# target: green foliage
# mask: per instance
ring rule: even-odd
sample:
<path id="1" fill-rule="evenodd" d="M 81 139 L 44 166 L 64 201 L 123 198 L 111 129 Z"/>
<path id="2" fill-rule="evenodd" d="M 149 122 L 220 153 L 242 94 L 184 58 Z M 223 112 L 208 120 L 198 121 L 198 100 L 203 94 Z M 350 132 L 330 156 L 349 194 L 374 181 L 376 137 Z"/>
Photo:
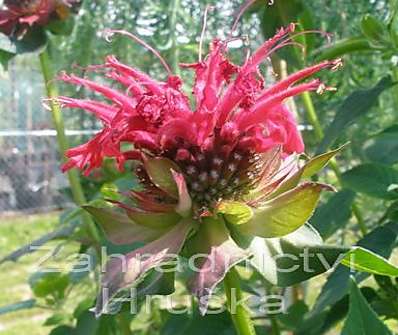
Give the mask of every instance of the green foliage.
<path id="1" fill-rule="evenodd" d="M 310 220 L 310 222 L 319 232 L 322 237 L 326 239 L 330 237 L 340 229 L 344 229 L 349 220 L 351 216 L 351 209 L 355 196 L 355 192 L 348 190 L 343 189 L 330 197 L 327 201 L 317 208 L 313 216 Z"/>
<path id="2" fill-rule="evenodd" d="M 370 108 L 376 103 L 377 99 L 382 92 L 394 85 L 391 77 L 384 77 L 373 87 L 369 89 L 355 91 L 346 98 L 340 106 L 336 113 L 336 115 L 332 122 L 326 130 L 324 138 L 318 148 L 318 153 L 326 151 L 343 132 L 346 128 L 350 126 L 353 122 L 366 113 L 369 112 Z"/>
<path id="3" fill-rule="evenodd" d="M 398 162 L 398 125 L 393 125 L 373 136 L 369 140 L 364 143 L 364 152 L 366 156 L 369 160 L 374 162 L 388 165 L 392 165 Z"/>
<path id="4" fill-rule="evenodd" d="M 398 277 L 398 268 L 390 263 L 382 257 L 368 250 L 364 249 L 360 247 L 356 247 L 349 251 L 341 262 L 341 264 L 345 265 L 354 270 L 383 276 L 387 276 Z"/>
<path id="5" fill-rule="evenodd" d="M 398 199 L 398 171 L 394 168 L 382 165 L 372 164 L 367 164 L 360 165 L 344 173 L 342 176 L 343 183 L 346 187 L 358 192 L 374 197 L 389 200 Z"/>
<path id="6" fill-rule="evenodd" d="M 377 315 L 371 308 L 364 297 L 361 293 L 354 280 L 351 280 L 350 297 L 350 303 L 348 315 L 343 329 L 341 335 L 353 335 L 358 334 L 371 335 L 373 334 L 388 335 L 392 334 L 390 330 L 379 320 Z"/>
<path id="7" fill-rule="evenodd" d="M 343 298 L 349 292 L 350 273 L 350 269 L 340 264 L 330 276 L 329 276 L 327 281 L 318 297 L 312 312 L 314 314 L 318 314 L 336 303 Z M 383 257 L 388 258 L 395 246 L 397 240 L 398 228 L 397 224 L 389 224 L 385 226 L 377 228 L 368 234 L 356 244 L 373 252 L 378 254 Z M 360 282 L 369 276 L 364 273 L 355 273 L 356 281 Z"/>
<path id="8" fill-rule="evenodd" d="M 237 335 L 231 323 L 230 315 L 226 312 L 215 315 L 209 314 L 205 316 L 200 316 L 196 311 L 193 315 L 187 314 L 188 313 L 175 315 L 171 314 L 167 316 L 164 326 L 159 335 L 179 335 L 188 334 L 197 335 L 201 334 L 216 335 L 220 334 L 225 335 Z"/>
<path id="9" fill-rule="evenodd" d="M 397 2 L 373 1 L 354 3 L 333 1 L 326 7 L 324 3 L 296 0 L 275 0 L 273 6 L 260 1 L 248 12 L 258 16 L 246 15 L 236 34 L 249 33 L 252 46 L 263 41 L 260 32 L 269 39 L 279 27 L 298 22 L 296 33 L 308 29 L 321 29 L 335 33 L 334 42 L 327 43 L 313 35 L 300 35 L 293 39 L 304 46 L 304 54 L 299 48 L 289 47 L 279 51 L 272 61 L 286 60 L 288 73 L 306 63 L 339 57 L 344 57 L 345 66 L 340 72 L 319 74 L 323 81 L 338 88 L 337 93 L 313 97 L 314 106 L 325 136 L 319 141 L 311 130 L 305 132 L 306 153 L 321 152 L 349 141 L 345 150 L 338 149 L 315 157 L 281 186 L 269 201 L 276 206 L 255 214 L 242 204 L 224 203 L 218 210 L 236 233 L 232 238 L 245 240 L 252 250 L 256 271 L 249 270 L 248 294 L 266 286 L 267 293 L 281 292 L 278 287 L 296 285 L 324 272 L 326 265 L 337 265 L 328 276 L 323 287 L 319 288 L 321 280 L 311 280 L 303 300 L 298 299 L 286 312 L 270 319 L 260 313 L 257 304 L 251 306 L 261 324 L 258 334 L 270 329 L 271 324 L 279 326 L 281 332 L 290 331 L 300 335 L 321 335 L 344 322 L 342 334 L 391 334 L 382 320 L 398 320 L 398 307 L 391 297 L 397 296 L 396 257 L 388 258 L 396 251 L 398 228 L 398 175 L 397 171 L 398 143 L 397 87 L 398 73 L 394 58 L 397 54 L 398 41 Z M 78 276 L 68 273 L 35 273 L 30 280 L 32 299 L 0 307 L 0 314 L 18 313 L 40 307 L 40 311 L 57 310 L 44 321 L 51 335 L 73 334 L 118 335 L 133 333 L 138 335 L 201 334 L 235 334 L 229 313 L 200 317 L 194 302 L 192 311 L 174 315 L 155 304 L 153 313 L 147 319 L 122 313 L 118 316 L 103 316 L 97 320 L 89 310 L 94 304 L 95 289 L 91 278 L 98 277 L 100 260 L 97 253 L 100 246 L 109 246 L 110 251 L 130 251 L 133 243 L 150 241 L 158 238 L 159 216 L 136 213 L 111 215 L 107 207 L 91 201 L 86 210 L 92 214 L 104 234 L 98 244 L 94 244 L 81 224 L 81 210 L 63 217 L 61 226 L 45 228 L 51 232 L 39 238 L 22 239 L 25 246 L 9 254 L 16 246 L 6 239 L 2 260 L 20 263 L 32 256 L 30 246 L 57 245 L 78 245 L 80 254 L 88 254 L 95 259 L 92 267 Z M 35 29 L 18 42 L 0 38 L 0 62 L 5 69 L 9 62 L 18 69 L 27 70 L 35 65 L 32 56 L 48 46 L 57 70 L 70 70 L 73 64 L 84 66 L 103 63 L 104 56 L 111 53 L 159 79 L 164 79 L 164 71 L 154 56 L 125 38 L 116 38 L 111 45 L 98 37 L 103 28 L 115 27 L 134 32 L 161 52 L 177 74 L 179 62 L 189 63 L 197 60 L 197 40 L 201 29 L 203 8 L 211 1 L 136 1 L 116 0 L 112 1 L 84 1 L 81 12 L 74 20 L 51 23 L 46 31 Z M 117 201 L 124 196 L 119 193 L 137 187 L 137 180 L 132 178 L 130 166 L 122 178 L 106 161 L 100 179 L 84 179 L 84 190 L 89 199 L 104 197 Z M 8 128 L 16 126 L 7 99 L 17 90 L 22 97 L 17 107 L 24 121 L 28 104 L 24 91 L 34 80 L 33 96 L 42 96 L 42 86 L 33 74 L 23 76 L 24 81 L 13 79 L 13 89 L 6 78 L 0 84 L 2 102 L 0 114 Z M 228 35 L 234 11 L 243 3 L 237 0 L 227 3 L 217 2 L 215 10 L 210 12 L 204 47 L 211 36 Z M 138 286 L 140 298 L 146 294 L 168 294 L 176 290 L 177 296 L 185 292 L 178 277 L 171 273 L 160 277 L 155 271 L 150 271 Z M 178 191 L 170 169 L 175 167 L 166 162 L 150 162 L 152 181 L 177 199 Z M 316 192 L 310 198 L 294 189 L 301 180 L 310 178 L 335 185 L 339 192 L 321 197 L 321 205 L 311 217 L 319 196 Z M 67 127 L 96 129 L 97 125 L 91 115 L 65 112 Z M 64 95 L 91 98 L 83 88 L 61 87 Z M 353 204 L 361 214 L 368 234 L 361 237 L 352 209 Z M 232 58 L 241 63 L 247 46 L 229 48 Z M 303 105 L 296 99 L 299 123 L 308 124 Z M 174 214 L 160 224 L 166 230 L 182 218 Z M 38 101 L 34 107 L 36 120 L 45 121 L 47 114 L 41 112 Z M 243 229 L 272 239 L 254 238 L 238 233 Z M 326 165 L 333 157 L 343 172 L 334 174 L 336 165 L 332 162 L 331 169 Z M 81 75 L 96 76 L 95 72 L 74 68 Z M 306 264 L 300 255 L 305 253 L 315 254 Z M 277 270 L 298 266 L 288 274 Z M 30 58 L 14 57 L 18 53 L 29 53 Z M 317 299 L 314 308 L 310 310 L 308 300 Z M 188 82 L 192 81 L 192 74 L 183 72 Z M 4 235 L 10 240 L 13 233 L 8 229 Z M 373 280 L 371 289 L 364 280 L 368 278 Z M 317 232 L 331 244 L 325 245 Z M 288 199 L 280 194 L 290 191 Z M 249 223 L 257 216 L 255 227 Z M 325 172 L 314 177 L 323 167 Z M 348 262 L 354 254 L 353 264 Z M 26 299 L 19 296 L 15 301 Z"/>
<path id="10" fill-rule="evenodd" d="M 32 290 L 35 296 L 39 298 L 45 298 L 51 295 L 55 300 L 59 299 L 63 299 L 65 295 L 65 291 L 69 284 L 69 276 L 56 272 L 51 272 L 55 270 L 48 269 L 46 272 L 37 272 L 32 275 L 29 279 L 29 283 Z"/>

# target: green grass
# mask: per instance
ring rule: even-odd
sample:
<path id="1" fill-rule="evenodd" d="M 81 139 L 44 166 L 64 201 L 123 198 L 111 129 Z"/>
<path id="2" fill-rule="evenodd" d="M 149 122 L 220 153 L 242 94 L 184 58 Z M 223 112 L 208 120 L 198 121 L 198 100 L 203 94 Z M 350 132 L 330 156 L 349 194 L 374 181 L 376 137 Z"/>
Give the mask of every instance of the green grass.
<path id="1" fill-rule="evenodd" d="M 0 217 L 0 259 L 21 246 L 29 243 L 41 236 L 53 230 L 57 226 L 58 220 L 58 213 L 52 213 L 48 214 L 44 214 L 6 218 Z M 0 281 L 1 285 L 0 294 L 0 308 L 13 303 L 29 299 L 33 297 L 32 293 L 27 282 L 30 275 L 37 270 L 38 259 L 46 252 L 37 252 L 37 253 L 24 256 L 16 263 L 10 262 L 0 265 Z M 53 314 L 48 310 L 37 308 L 1 315 L 0 316 L 0 334 L 5 335 L 18 335 L 22 334 L 39 335 L 48 335 L 51 329 L 43 325 L 44 321 Z M 308 283 L 307 297 L 310 304 L 314 302 L 326 278 L 325 274 L 316 278 Z M 93 290 L 94 287 L 89 280 L 89 287 L 82 287 L 72 296 L 68 300 L 71 306 L 66 306 L 66 309 L 73 310 L 82 298 L 86 296 L 88 291 Z M 72 243 L 67 245 L 67 249 L 63 254 L 73 253 L 78 246 Z M 394 252 L 391 260 L 393 264 L 398 264 L 398 252 Z M 398 330 L 398 324 L 394 321 L 387 322 L 392 329 Z M 69 265 L 65 260 L 57 263 L 58 266 L 65 265 Z M 339 333 L 336 329 L 329 333 L 329 335 L 335 335 Z M 142 324 L 136 320 L 135 326 L 139 327 Z M 53 246 L 57 245 L 55 242 L 48 245 Z"/>
<path id="2" fill-rule="evenodd" d="M 24 216 L 9 218 L 0 217 L 0 259 L 9 253 L 21 246 L 30 243 L 35 239 L 51 231 L 57 225 L 58 217 L 58 213 L 45 214 Z M 0 265 L 0 281 L 1 285 L 0 296 L 0 307 L 20 301 L 32 298 L 32 294 L 28 285 L 27 280 L 36 267 L 37 261 L 40 256 L 36 254 L 31 254 L 21 258 L 18 264 L 9 262 Z M 42 326 L 43 322 L 50 314 L 38 308 L 0 315 L 0 334 L 9 335 L 17 335 L 29 333 L 31 335 L 44 335 L 49 333 L 49 329 Z"/>

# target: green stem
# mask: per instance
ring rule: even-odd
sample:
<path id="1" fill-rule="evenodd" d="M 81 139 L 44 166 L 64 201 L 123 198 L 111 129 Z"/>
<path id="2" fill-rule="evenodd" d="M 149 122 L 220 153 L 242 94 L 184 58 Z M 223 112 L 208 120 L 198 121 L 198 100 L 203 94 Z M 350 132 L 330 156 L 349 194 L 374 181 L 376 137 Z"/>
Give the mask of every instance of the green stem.
<path id="1" fill-rule="evenodd" d="M 59 150 L 63 161 L 66 162 L 65 153 L 69 146 L 64 127 L 64 123 L 59 104 L 52 100 L 49 103 L 51 109 L 53 121 L 56 131 Z M 39 56 L 41 66 L 41 70 L 44 78 L 46 90 L 48 98 L 52 99 L 58 97 L 58 91 L 54 81 L 54 77 L 52 65 L 49 53 L 46 48 Z M 84 205 L 86 201 L 80 181 L 79 176 L 76 170 L 69 170 L 67 174 L 74 202 L 79 206 Z M 82 214 L 83 222 L 87 227 L 94 241 L 99 241 L 99 237 L 98 232 L 94 223 L 91 219 L 87 212 Z"/>
<path id="2" fill-rule="evenodd" d="M 169 30 L 170 28 L 171 49 L 171 58 L 172 62 L 171 65 L 173 71 L 176 75 L 180 75 L 179 66 L 179 50 L 177 42 L 177 34 L 176 30 L 177 20 L 177 16 L 180 5 L 180 0 L 174 0 L 172 3 L 172 9 L 170 19 L 170 23 Z"/>
<path id="3" fill-rule="evenodd" d="M 313 126 L 316 138 L 320 142 L 324 136 L 324 132 L 320 123 L 314 106 L 312 100 L 311 96 L 309 92 L 304 92 L 302 95 L 303 102 L 309 122 Z M 357 220 L 360 229 L 363 235 L 366 235 L 367 231 L 367 227 L 366 227 L 364 219 L 360 210 L 357 204 L 353 202 L 352 209 L 353 213 Z M 330 165 L 335 174 L 338 181 L 340 185 L 342 185 L 341 172 L 335 160 L 336 159 L 331 159 Z"/>
<path id="4" fill-rule="evenodd" d="M 120 330 L 122 335 L 130 335 L 132 334 L 130 326 L 130 322 L 127 316 L 123 314 L 119 314 L 117 317 L 117 319 L 119 326 L 119 330 Z"/>
<path id="5" fill-rule="evenodd" d="M 272 335 L 280 335 L 281 333 L 278 321 L 276 317 L 272 315 L 271 317 L 270 315 L 270 319 L 272 328 Z"/>
<path id="6" fill-rule="evenodd" d="M 306 110 L 308 119 L 312 126 L 313 126 L 316 137 L 318 141 L 322 140 L 323 136 L 324 138 L 324 133 L 322 127 L 320 123 L 314 106 L 312 100 L 311 96 L 309 92 L 303 92 L 302 95 L 303 102 Z"/>
<path id="7" fill-rule="evenodd" d="M 240 286 L 240 279 L 238 274 L 233 267 L 227 274 L 224 280 L 224 285 L 227 298 L 228 306 L 234 324 L 238 335 L 256 335 L 254 327 L 251 320 L 248 308 L 243 304 L 243 297 L 242 292 Z"/>

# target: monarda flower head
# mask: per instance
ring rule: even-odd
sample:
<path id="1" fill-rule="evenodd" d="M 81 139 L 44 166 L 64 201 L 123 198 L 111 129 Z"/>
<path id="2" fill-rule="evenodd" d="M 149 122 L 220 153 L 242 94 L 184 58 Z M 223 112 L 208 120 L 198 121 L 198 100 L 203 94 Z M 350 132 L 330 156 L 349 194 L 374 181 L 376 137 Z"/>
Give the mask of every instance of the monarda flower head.
<path id="1" fill-rule="evenodd" d="M 188 285 L 191 291 L 198 297 L 201 311 L 206 312 L 209 297 L 216 286 L 234 265 L 253 256 L 250 261 L 270 282 L 278 284 L 276 277 L 270 276 L 259 260 L 258 252 L 265 251 L 265 239 L 285 238 L 288 242 L 292 232 L 299 231 L 300 236 L 311 235 L 318 242 L 320 237 L 306 224 L 317 204 L 321 190 L 332 188 L 326 185 L 308 181 L 300 184 L 301 180 L 310 177 L 325 165 L 335 152 L 328 153 L 312 159 L 303 166 L 297 164 L 297 155 L 305 149 L 295 119 L 284 103 L 286 99 L 308 91 L 321 92 L 328 89 L 319 79 L 304 80 L 323 69 L 336 70 L 341 64 L 341 60 L 330 60 L 304 69 L 272 84 L 266 82 L 258 66 L 278 49 L 293 43 L 295 24 L 279 30 L 274 37 L 266 41 L 240 65 L 234 64 L 228 59 L 228 41 L 214 40 L 206 57 L 193 64 L 182 64 L 182 68 L 195 70 L 195 80 L 192 91 L 194 108 L 182 88 L 182 80 L 171 72 L 167 64 L 160 58 L 168 73 L 166 81 L 159 81 L 140 71 L 121 62 L 114 56 L 108 56 L 100 70 L 114 84 L 106 85 L 73 75 L 61 74 L 60 79 L 67 83 L 82 86 L 103 96 L 102 101 L 61 97 L 56 100 L 65 107 L 84 109 L 102 121 L 103 129 L 88 142 L 67 152 L 68 161 L 62 169 L 78 167 L 87 175 L 94 169 L 100 167 L 105 157 L 115 157 L 121 170 L 128 159 L 138 162 L 135 171 L 143 188 L 129 192 L 129 201 L 113 203 L 124 209 L 86 207 L 102 227 L 109 240 L 117 244 L 129 244 L 139 241 L 147 244 L 127 254 L 125 267 L 118 258 L 109 260 L 96 307 L 97 316 L 106 311 L 109 301 L 129 287 L 142 286 L 148 273 L 172 261 L 172 255 L 180 254 L 184 257 L 200 254 L 196 261 L 196 270 Z M 119 33 L 126 35 L 146 46 L 158 56 L 159 54 L 134 35 L 123 31 L 109 31 L 108 35 Z M 130 148 L 124 151 L 122 144 L 130 144 Z"/>
<path id="2" fill-rule="evenodd" d="M 11 37 L 21 38 L 29 29 L 35 26 L 44 26 L 53 20 L 64 20 L 68 17 L 70 12 L 80 1 L 76 0 L 4 0 L 5 9 L 0 10 L 0 32 L 1 32 Z"/>

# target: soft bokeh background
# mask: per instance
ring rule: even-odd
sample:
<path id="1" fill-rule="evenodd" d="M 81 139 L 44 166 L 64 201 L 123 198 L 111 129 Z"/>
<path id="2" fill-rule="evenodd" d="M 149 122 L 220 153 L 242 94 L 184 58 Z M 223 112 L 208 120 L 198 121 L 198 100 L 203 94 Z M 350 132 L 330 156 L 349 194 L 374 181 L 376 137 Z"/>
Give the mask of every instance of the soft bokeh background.
<path id="1" fill-rule="evenodd" d="M 59 172 L 59 158 L 50 113 L 43 106 L 41 99 L 45 93 L 37 56 L 30 54 L 13 59 L 7 72 L 0 70 L 0 258 L 17 248 L 52 230 L 58 221 L 59 210 L 71 207 L 65 177 Z M 106 28 L 121 28 L 135 33 L 159 50 L 174 70 L 185 78 L 189 84 L 193 74 L 178 69 L 178 64 L 196 61 L 204 8 L 208 3 L 215 6 L 210 13 L 205 37 L 207 42 L 216 37 L 223 38 L 229 35 L 234 15 L 242 2 L 237 0 L 224 1 L 164 0 L 85 0 L 79 13 L 73 33 L 68 37 L 52 37 L 51 51 L 57 71 L 73 71 L 82 75 L 89 64 L 100 64 L 106 54 L 114 54 L 124 61 L 158 78 L 164 78 L 165 74 L 157 59 L 145 49 L 124 37 L 115 37 L 111 44 L 102 39 L 102 31 Z M 321 74 L 329 84 L 338 88 L 336 94 L 313 95 L 313 101 L 321 123 L 325 127 L 330 123 L 340 103 L 353 91 L 375 85 L 381 77 L 391 73 L 398 80 L 398 53 L 392 50 L 366 51 L 344 55 L 345 67 L 338 72 Z M 333 33 L 332 42 L 362 35 L 360 22 L 368 12 L 384 22 L 393 14 L 392 8 L 394 1 L 380 0 L 347 1 L 343 0 L 305 1 L 311 26 Z M 351 145 L 339 159 L 343 172 L 365 160 L 364 145 L 371 136 L 398 122 L 397 102 L 398 94 L 397 87 L 383 93 L 374 107 L 359 119 L 339 138 L 338 143 L 350 141 Z M 32 298 L 32 293 L 26 281 L 35 268 L 40 253 L 24 257 L 19 264 L 9 263 L 0 265 L 0 306 Z M 52 323 L 45 320 L 55 311 L 37 308 L 0 316 L 0 334 L 13 335 L 28 333 L 32 335 L 49 334 Z M 236 34 L 248 36 L 251 49 L 260 44 L 273 21 L 275 10 L 269 11 L 264 0 L 259 2 L 244 16 Z M 68 137 L 72 144 L 80 143 L 100 127 L 90 115 L 76 110 L 64 112 Z M 386 202 L 360 194 L 357 198 L 365 220 L 369 226 L 375 225 L 382 216 Z M 317 141 L 301 99 L 296 99 L 295 106 L 299 122 L 307 129 L 304 133 L 309 154 L 315 151 Z M 338 230 L 329 241 L 340 243 L 354 241 L 359 233 L 354 219 L 348 215 L 346 228 Z M 319 54 L 318 49 L 329 42 L 320 36 L 313 36 L 311 49 L 304 55 L 299 57 L 301 63 L 311 63 Z M 231 57 L 239 63 L 245 55 L 248 46 L 238 42 L 231 43 Z M 154 334 L 150 321 L 144 318 L 136 322 L 136 334 Z M 312 303 L 324 280 L 317 278 L 309 283 L 308 302 Z M 85 90 L 62 86 L 62 94 L 77 97 L 87 96 Z M 272 61 L 273 66 L 283 58 L 287 59 L 287 71 L 291 72 L 295 65 L 289 54 L 282 53 Z M 79 247 L 71 243 L 62 252 L 67 255 Z M 93 180 L 84 180 L 89 198 Z M 336 179 L 330 172 L 322 177 L 333 183 Z M 63 318 L 63 307 L 55 306 Z M 329 334 L 339 334 L 338 327 Z M 82 290 L 91 290 L 89 286 L 83 286 Z M 289 18 L 290 12 L 281 12 Z M 59 263 L 67 262 L 61 256 Z"/>

